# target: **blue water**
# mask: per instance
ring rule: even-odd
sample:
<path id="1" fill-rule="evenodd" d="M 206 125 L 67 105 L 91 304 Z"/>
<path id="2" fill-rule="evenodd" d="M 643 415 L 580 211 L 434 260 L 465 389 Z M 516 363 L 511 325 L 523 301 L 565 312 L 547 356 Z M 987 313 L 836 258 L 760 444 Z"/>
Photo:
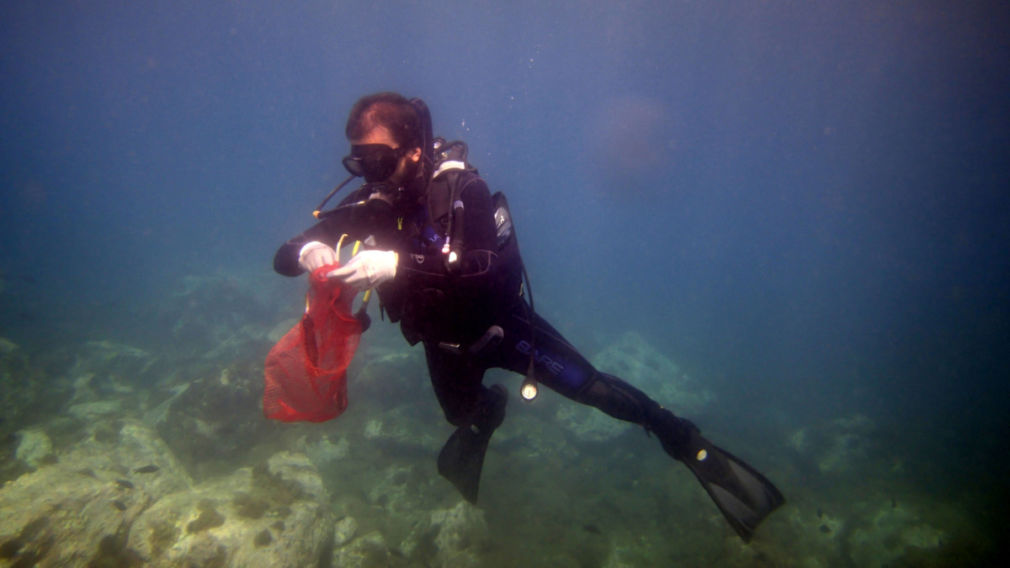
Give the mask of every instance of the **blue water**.
<path id="1" fill-rule="evenodd" d="M 988 547 L 997 531 L 988 514 L 1006 500 L 1007 459 L 998 451 L 1007 432 L 1010 361 L 1010 8 L 999 2 L 946 3 L 442 2 L 228 2 L 9 2 L 0 7 L 0 173 L 0 335 L 20 344 L 40 361 L 90 338 L 157 338 L 159 324 L 136 315 L 173 291 L 185 274 L 226 274 L 240 280 L 271 282 L 270 263 L 277 245 L 311 224 L 310 209 L 342 178 L 343 126 L 349 107 L 360 95 L 386 89 L 424 98 L 432 110 L 437 134 L 467 140 L 473 161 L 492 187 L 508 194 L 539 310 L 587 354 L 602 348 L 625 331 L 635 331 L 720 395 L 702 425 L 732 439 L 740 454 L 774 472 L 786 497 L 829 490 L 790 472 L 783 440 L 798 428 L 860 413 L 874 421 L 873 447 L 901 455 L 914 493 L 964 498 L 963 515 Z M 837 502 L 860 491 L 856 482 L 829 488 Z M 291 286 L 284 300 L 297 310 L 300 288 Z"/>

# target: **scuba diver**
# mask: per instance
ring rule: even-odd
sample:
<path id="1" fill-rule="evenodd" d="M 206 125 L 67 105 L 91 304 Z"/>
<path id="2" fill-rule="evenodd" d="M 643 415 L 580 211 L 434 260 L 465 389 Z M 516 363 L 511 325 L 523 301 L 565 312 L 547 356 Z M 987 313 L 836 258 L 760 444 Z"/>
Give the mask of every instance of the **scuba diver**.
<path id="1" fill-rule="evenodd" d="M 497 366 L 526 376 L 519 395 L 531 401 L 539 383 L 579 403 L 592 406 L 615 418 L 637 424 L 657 437 L 665 451 L 692 471 L 737 533 L 748 542 L 759 522 L 785 501 L 782 495 L 766 478 L 745 463 L 705 439 L 693 423 L 674 414 L 622 379 L 596 369 L 534 310 L 506 200 L 499 192 L 492 196 L 486 183 L 466 161 L 466 144 L 433 138 L 430 115 L 423 101 L 387 92 L 364 96 L 351 109 L 345 130 L 351 153 L 342 162 L 352 176 L 327 196 L 327 200 L 354 178 L 362 177 L 365 183 L 332 210 L 316 213 L 320 222 L 281 246 L 273 260 L 276 272 L 291 277 L 339 262 L 337 248 L 345 235 L 366 245 L 328 277 L 360 290 L 376 289 L 382 309 L 411 345 L 423 343 L 432 386 L 447 420 L 456 427 L 438 456 L 438 470 L 470 502 L 475 504 L 484 457 L 493 432 L 504 420 L 507 395 L 502 385 L 483 386 L 484 371 Z M 358 313 L 367 327 L 367 315 Z"/>

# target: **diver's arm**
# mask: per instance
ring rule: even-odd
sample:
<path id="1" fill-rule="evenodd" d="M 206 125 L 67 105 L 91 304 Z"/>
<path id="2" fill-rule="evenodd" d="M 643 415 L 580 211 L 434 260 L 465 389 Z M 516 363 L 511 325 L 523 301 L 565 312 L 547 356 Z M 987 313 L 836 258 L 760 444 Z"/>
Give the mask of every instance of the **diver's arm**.
<path id="1" fill-rule="evenodd" d="M 358 192 L 354 192 L 342 201 L 340 206 L 326 214 L 322 220 L 301 234 L 290 239 L 279 248 L 274 258 L 274 270 L 280 274 L 287 276 L 297 276 L 305 272 L 299 261 L 302 249 L 306 244 L 314 241 L 322 243 L 334 249 L 343 234 L 356 234 L 360 232 L 359 228 L 353 226 L 351 221 L 350 208 L 344 206 L 361 198 Z"/>
<path id="2" fill-rule="evenodd" d="M 302 249 L 307 243 L 315 241 L 334 248 L 337 240 L 332 238 L 333 234 L 326 230 L 328 222 L 324 220 L 297 236 L 290 239 L 279 248 L 274 257 L 274 270 L 280 274 L 287 276 L 297 276 L 305 272 L 299 261 Z"/>

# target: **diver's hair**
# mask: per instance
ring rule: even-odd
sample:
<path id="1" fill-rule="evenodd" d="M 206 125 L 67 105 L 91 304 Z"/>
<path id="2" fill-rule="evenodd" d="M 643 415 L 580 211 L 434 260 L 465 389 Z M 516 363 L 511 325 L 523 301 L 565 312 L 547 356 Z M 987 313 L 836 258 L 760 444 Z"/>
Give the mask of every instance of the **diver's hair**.
<path id="1" fill-rule="evenodd" d="M 375 128 L 381 126 L 387 129 L 400 148 L 420 148 L 423 144 L 423 135 L 421 121 L 415 108 L 408 99 L 397 93 L 391 92 L 380 92 L 362 97 L 352 106 L 344 133 L 349 140 L 361 139 Z"/>

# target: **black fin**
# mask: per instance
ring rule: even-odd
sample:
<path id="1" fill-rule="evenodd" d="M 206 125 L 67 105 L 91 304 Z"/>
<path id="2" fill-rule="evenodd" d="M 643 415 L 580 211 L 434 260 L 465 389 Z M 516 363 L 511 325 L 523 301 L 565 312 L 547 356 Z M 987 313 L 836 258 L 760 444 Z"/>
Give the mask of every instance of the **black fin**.
<path id="1" fill-rule="evenodd" d="M 479 484 L 483 463 L 490 437 L 476 432 L 469 426 L 464 426 L 456 430 L 448 440 L 442 449 L 438 457 L 438 472 L 453 484 L 466 500 L 473 504 L 477 501 Z"/>
<path id="2" fill-rule="evenodd" d="M 494 430 L 504 421 L 507 393 L 502 385 L 495 385 L 485 391 L 485 397 L 475 414 L 472 423 L 460 427 L 451 435 L 438 456 L 438 472 L 453 484 L 467 501 L 476 504 L 481 473 L 486 452 Z"/>
<path id="3" fill-rule="evenodd" d="M 785 501 L 784 497 L 770 481 L 746 463 L 711 443 L 695 431 L 686 447 L 680 449 L 680 459 L 696 476 L 732 527 L 745 542 L 749 541 L 759 523 Z"/>

